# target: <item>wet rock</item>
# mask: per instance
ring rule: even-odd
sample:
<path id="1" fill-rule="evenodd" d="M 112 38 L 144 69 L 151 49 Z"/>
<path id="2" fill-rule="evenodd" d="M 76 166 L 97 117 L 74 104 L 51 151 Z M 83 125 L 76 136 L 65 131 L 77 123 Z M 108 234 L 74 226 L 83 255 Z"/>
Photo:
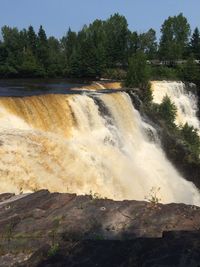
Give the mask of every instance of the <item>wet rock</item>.
<path id="1" fill-rule="evenodd" d="M 6 201 L 7 200 L 14 196 L 16 194 L 7 193 L 3 193 L 5 194 L 0 194 L 0 202 Z"/>

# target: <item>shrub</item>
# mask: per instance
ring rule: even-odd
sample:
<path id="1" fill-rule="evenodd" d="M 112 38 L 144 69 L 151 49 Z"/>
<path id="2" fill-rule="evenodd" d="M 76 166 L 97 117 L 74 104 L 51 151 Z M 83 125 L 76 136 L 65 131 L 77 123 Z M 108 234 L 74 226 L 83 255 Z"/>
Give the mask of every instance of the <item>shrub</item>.
<path id="1" fill-rule="evenodd" d="M 151 67 L 151 80 L 178 80 L 179 78 L 179 73 L 178 69 L 170 67 L 162 66 L 157 66 L 155 67 Z"/>
<path id="2" fill-rule="evenodd" d="M 193 153 L 197 155 L 197 158 L 200 153 L 200 137 L 198 136 L 197 129 L 196 130 L 193 126 L 189 126 L 187 122 L 181 129 L 181 134 L 184 140 L 184 141 Z"/>
<path id="3" fill-rule="evenodd" d="M 124 80 L 126 76 L 126 71 L 118 68 L 116 69 L 115 69 L 109 68 L 111 69 L 106 69 L 102 76 L 103 77 L 107 79 L 120 80 Z"/>
<path id="4" fill-rule="evenodd" d="M 148 196 L 145 197 L 145 199 L 153 205 L 155 206 L 161 201 L 161 197 L 160 199 L 159 196 L 158 197 L 160 191 L 160 187 L 156 188 L 157 187 L 152 187 Z"/>
<path id="5" fill-rule="evenodd" d="M 59 244 L 55 244 L 52 246 L 51 247 L 48 252 L 48 257 L 51 258 L 56 256 L 59 250 Z"/>
<path id="6" fill-rule="evenodd" d="M 167 124 L 167 126 L 175 126 L 174 121 L 175 121 L 177 109 L 174 103 L 171 102 L 170 98 L 166 95 L 163 99 L 162 103 L 159 105 L 158 110 L 158 111 L 160 118 L 164 120 Z"/>

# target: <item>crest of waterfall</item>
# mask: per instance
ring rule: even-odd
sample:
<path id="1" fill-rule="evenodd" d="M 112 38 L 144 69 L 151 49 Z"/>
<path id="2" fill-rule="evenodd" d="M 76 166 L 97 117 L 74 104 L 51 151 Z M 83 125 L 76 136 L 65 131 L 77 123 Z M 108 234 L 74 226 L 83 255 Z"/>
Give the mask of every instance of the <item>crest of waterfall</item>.
<path id="1" fill-rule="evenodd" d="M 0 192 L 28 192 L 46 188 L 53 192 L 66 192 L 82 194 L 96 193 L 100 196 L 118 200 L 128 199 L 143 200 L 148 196 L 152 188 L 160 188 L 157 196 L 163 203 L 178 202 L 200 205 L 200 194 L 194 185 L 184 179 L 167 159 L 162 149 L 156 139 L 156 130 L 143 120 L 132 104 L 129 96 L 123 92 L 110 94 L 56 95 L 47 95 L 19 98 L 0 98 Z"/>
<path id="2" fill-rule="evenodd" d="M 156 103 L 160 104 L 165 96 L 167 95 L 176 106 L 177 107 L 177 111 L 176 124 L 179 125 L 183 125 L 188 122 L 188 125 L 192 126 L 198 130 L 198 131 L 200 135 L 200 122 L 197 116 L 198 107 L 197 98 L 190 90 L 188 90 L 183 82 L 176 82 L 160 81 L 159 81 L 152 82 L 153 99 L 155 103 Z"/>

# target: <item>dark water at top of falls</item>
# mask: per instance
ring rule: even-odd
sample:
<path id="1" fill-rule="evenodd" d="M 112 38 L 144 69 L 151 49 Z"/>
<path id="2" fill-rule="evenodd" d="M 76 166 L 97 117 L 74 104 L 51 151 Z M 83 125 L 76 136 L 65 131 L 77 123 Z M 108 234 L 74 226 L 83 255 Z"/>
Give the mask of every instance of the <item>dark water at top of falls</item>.
<path id="1" fill-rule="evenodd" d="M 61 80 L 55 79 L 57 80 L 50 79 L 52 80 L 40 79 L 21 79 L 15 80 L 0 80 L 0 96 L 14 96 L 19 97 L 37 95 L 55 93 L 70 93 L 71 90 L 72 92 L 72 88 L 79 88 L 83 86 L 87 86 L 87 84 L 65 80 Z"/>
<path id="2" fill-rule="evenodd" d="M 87 87 L 88 86 L 92 84 L 89 82 L 73 80 L 59 79 L 14 79 L 12 80 L 0 80 L 0 97 L 19 97 L 32 96 L 48 94 L 80 94 L 86 92 L 88 92 Z M 116 92 L 116 90 L 109 89 L 101 89 L 103 90 L 98 90 L 99 93 L 103 92 L 104 93 L 109 93 Z M 85 88 L 86 90 L 82 89 Z M 76 88 L 76 90 L 73 89 Z"/>

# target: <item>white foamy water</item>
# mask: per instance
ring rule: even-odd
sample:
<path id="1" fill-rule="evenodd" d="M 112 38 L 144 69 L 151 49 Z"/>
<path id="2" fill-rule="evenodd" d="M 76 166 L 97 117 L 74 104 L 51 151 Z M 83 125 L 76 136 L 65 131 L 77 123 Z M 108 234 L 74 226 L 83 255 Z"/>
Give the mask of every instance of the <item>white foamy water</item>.
<path id="1" fill-rule="evenodd" d="M 44 188 L 54 192 L 71 192 L 82 194 L 96 193 L 100 196 L 118 200 L 129 199 L 144 200 L 149 194 L 152 188 L 159 188 L 158 197 L 163 203 L 178 202 L 200 205 L 200 194 L 193 184 L 184 180 L 174 167 L 167 159 L 159 144 L 151 141 L 146 132 L 148 126 L 153 133 L 157 131 L 143 122 L 139 113 L 133 108 L 129 95 L 122 93 L 95 95 L 91 97 L 87 95 L 59 96 L 52 98 L 46 96 L 23 99 L 23 103 L 18 99 L 12 99 L 12 106 L 9 99 L 2 102 L 4 112 L 0 124 L 0 154 L 1 158 L 0 165 L 0 192 L 28 192 Z M 5 109 L 9 118 L 9 124 L 4 125 L 6 115 Z M 19 128 L 15 116 L 18 116 Z M 56 105 L 51 101 L 56 100 Z"/>
<path id="2" fill-rule="evenodd" d="M 196 96 L 190 91 L 188 91 L 184 83 L 182 82 L 176 82 L 158 81 L 154 81 L 156 82 L 152 82 L 153 100 L 156 103 L 160 104 L 165 96 L 167 95 L 176 106 L 177 108 L 177 114 L 176 121 L 175 121 L 177 125 L 183 125 L 188 122 L 188 125 L 192 126 L 197 129 L 200 135 L 200 122 L 197 116 L 198 107 L 197 100 Z"/>

